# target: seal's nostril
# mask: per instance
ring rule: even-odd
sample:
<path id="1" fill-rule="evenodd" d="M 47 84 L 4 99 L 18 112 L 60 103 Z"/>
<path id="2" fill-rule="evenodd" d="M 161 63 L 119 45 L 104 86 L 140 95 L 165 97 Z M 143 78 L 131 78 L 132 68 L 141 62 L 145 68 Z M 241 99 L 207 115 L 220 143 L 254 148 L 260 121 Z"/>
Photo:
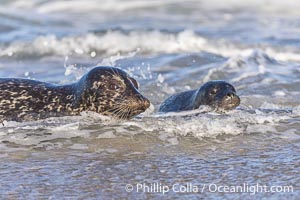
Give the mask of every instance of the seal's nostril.
<path id="1" fill-rule="evenodd" d="M 227 93 L 227 97 L 232 98 L 234 97 L 234 94 L 232 93 Z"/>

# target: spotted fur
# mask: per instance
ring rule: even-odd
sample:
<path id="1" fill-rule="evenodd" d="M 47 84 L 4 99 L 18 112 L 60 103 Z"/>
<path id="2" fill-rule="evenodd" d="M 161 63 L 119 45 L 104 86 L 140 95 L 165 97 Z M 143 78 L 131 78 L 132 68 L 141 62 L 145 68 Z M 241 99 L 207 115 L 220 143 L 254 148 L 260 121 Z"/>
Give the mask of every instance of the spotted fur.
<path id="1" fill-rule="evenodd" d="M 78 82 L 71 84 L 61 86 L 33 80 L 26 79 L 4 78 L 0 79 L 0 121 L 29 121 L 51 117 L 79 115 L 83 111 L 91 111 L 120 118 L 130 118 L 144 111 L 150 106 L 150 102 L 138 92 L 138 86 L 136 80 L 128 76 L 127 73 L 120 69 L 112 67 L 96 67 L 91 70 L 81 78 Z"/>

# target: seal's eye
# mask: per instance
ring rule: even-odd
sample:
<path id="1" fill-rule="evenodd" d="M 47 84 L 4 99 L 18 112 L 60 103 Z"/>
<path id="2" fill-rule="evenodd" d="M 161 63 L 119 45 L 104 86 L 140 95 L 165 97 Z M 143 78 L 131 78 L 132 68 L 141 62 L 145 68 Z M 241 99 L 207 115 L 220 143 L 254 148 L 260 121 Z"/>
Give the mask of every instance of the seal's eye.
<path id="1" fill-rule="evenodd" d="M 114 79 L 113 78 L 110 82 L 110 84 L 108 86 L 110 90 L 119 90 L 121 88 L 121 84 L 118 80 Z"/>
<path id="2" fill-rule="evenodd" d="M 114 83 L 113 83 L 109 85 L 109 88 L 112 90 L 116 90 L 120 89 L 120 86 Z"/>

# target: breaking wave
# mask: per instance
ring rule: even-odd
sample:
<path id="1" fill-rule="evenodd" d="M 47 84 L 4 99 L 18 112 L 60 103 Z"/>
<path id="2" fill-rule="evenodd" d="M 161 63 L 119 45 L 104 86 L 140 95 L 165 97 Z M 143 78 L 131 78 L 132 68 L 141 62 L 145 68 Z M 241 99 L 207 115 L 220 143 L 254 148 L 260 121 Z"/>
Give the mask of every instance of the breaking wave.
<path id="1" fill-rule="evenodd" d="M 161 32 L 157 30 L 149 31 L 131 31 L 127 33 L 123 31 L 113 30 L 102 34 L 90 33 L 84 35 L 72 36 L 67 36 L 60 38 L 54 35 L 39 36 L 31 42 L 21 41 L 17 41 L 4 46 L 0 47 L 0 56 L 7 57 L 21 57 L 25 58 L 47 56 L 56 55 L 63 56 L 72 55 L 92 57 L 92 58 L 98 55 L 104 56 L 113 55 L 120 53 L 128 53 L 137 51 L 141 54 L 177 53 L 188 53 L 205 51 L 227 57 L 240 56 L 246 56 L 251 54 L 256 47 L 247 47 L 239 46 L 229 42 L 211 40 L 201 36 L 191 30 L 186 30 L 176 33 Z M 268 54 L 270 56 L 283 61 L 300 61 L 300 53 L 291 49 L 288 51 L 285 49 L 276 49 L 269 47 L 257 47 Z"/>

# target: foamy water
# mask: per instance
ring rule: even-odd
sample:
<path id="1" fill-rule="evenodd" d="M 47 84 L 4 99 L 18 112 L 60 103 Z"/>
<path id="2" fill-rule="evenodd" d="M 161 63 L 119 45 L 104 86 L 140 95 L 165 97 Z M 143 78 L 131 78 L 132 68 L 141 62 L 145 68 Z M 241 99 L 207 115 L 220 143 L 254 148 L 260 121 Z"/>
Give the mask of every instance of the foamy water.
<path id="1" fill-rule="evenodd" d="M 0 12 L 0 61 L 1 77 L 17 77 L 35 79 L 60 84 L 77 81 L 82 75 L 97 65 L 116 66 L 122 68 L 139 81 L 141 92 L 152 101 L 152 105 L 146 112 L 129 121 L 117 120 L 94 113 L 84 112 L 81 116 L 54 118 L 25 123 L 7 122 L 0 129 L 1 184 L 0 197 L 4 199 L 180 199 L 297 199 L 299 195 L 300 89 L 300 27 L 299 2 L 291 0 L 283 1 L 239 1 L 235 0 L 187 1 L 129 1 L 113 0 L 63 1 L 1 1 Z M 177 113 L 158 113 L 159 104 L 166 98 L 174 93 L 197 88 L 205 82 L 219 79 L 227 81 L 234 85 L 241 100 L 241 105 L 235 110 L 221 114 L 215 113 L 205 107 L 192 111 Z M 181 184 L 233 186 L 242 185 L 292 186 L 294 192 L 259 192 L 255 193 L 212 192 L 207 188 L 202 192 L 169 192 L 164 195 L 160 192 L 137 192 L 136 183 L 143 183 L 150 187 L 154 182 L 170 187 L 175 184 Z M 132 184 L 134 191 L 126 192 L 126 184 Z"/>

